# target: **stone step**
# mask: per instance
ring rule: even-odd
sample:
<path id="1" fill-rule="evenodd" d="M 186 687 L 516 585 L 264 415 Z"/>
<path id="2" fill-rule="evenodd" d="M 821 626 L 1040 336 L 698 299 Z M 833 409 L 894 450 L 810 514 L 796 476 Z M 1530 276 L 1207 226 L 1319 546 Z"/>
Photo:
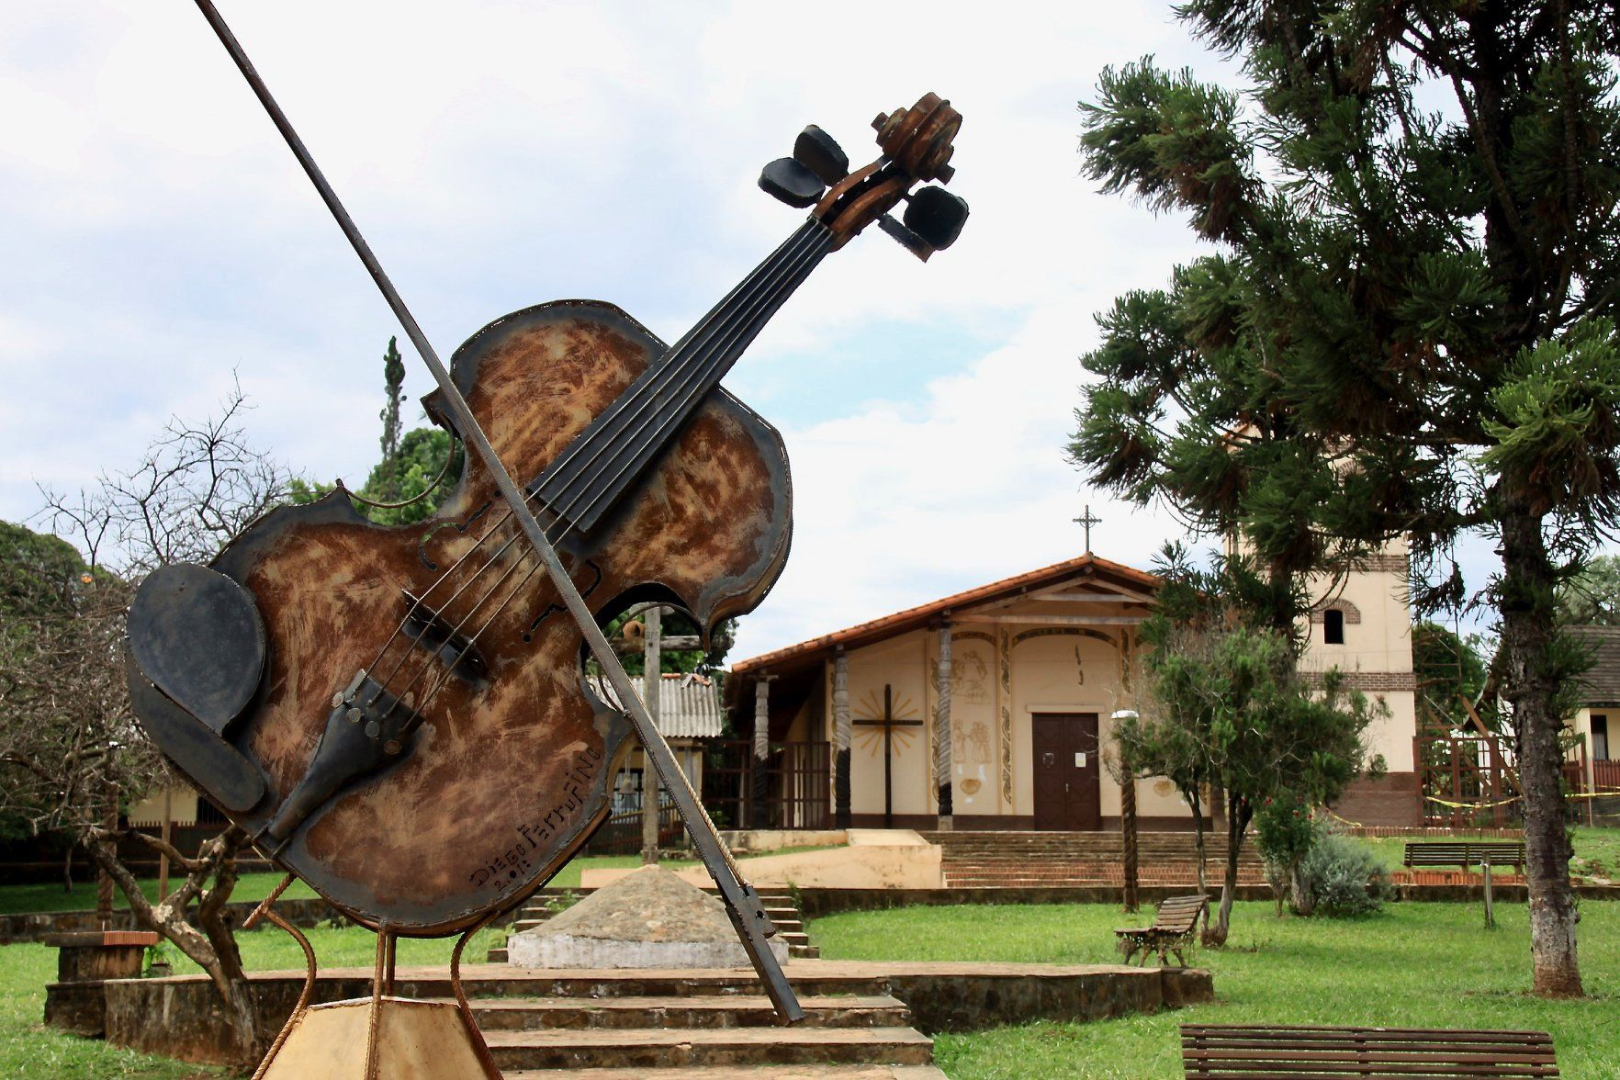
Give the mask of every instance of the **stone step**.
<path id="1" fill-rule="evenodd" d="M 809 944 L 807 936 L 800 940 L 784 937 L 791 958 L 806 959 L 816 959 L 821 956 L 819 947 Z M 509 952 L 505 946 L 491 947 L 486 956 L 486 962 L 492 964 L 504 964 L 508 962 Z"/>
<path id="2" fill-rule="evenodd" d="M 634 971 L 606 969 L 597 971 L 535 969 L 494 966 L 464 971 L 463 983 L 468 999 L 490 999 L 552 997 L 608 999 L 622 997 L 670 997 L 731 995 L 750 997 L 761 994 L 759 977 L 750 968 Z M 790 980 L 799 994 L 810 996 L 881 996 L 889 993 L 889 973 L 875 974 L 868 970 L 846 971 L 842 965 L 821 963 L 807 970 L 788 970 Z M 448 977 L 413 980 L 413 996 L 443 997 L 450 994 Z"/>
<path id="3" fill-rule="evenodd" d="M 908 1027 L 832 1028 L 767 1028 L 491 1031 L 484 1036 L 497 1065 L 503 1070 L 619 1068 L 728 1067 L 763 1065 L 864 1064 L 923 1065 L 932 1064 L 932 1040 Z"/>
<path id="4" fill-rule="evenodd" d="M 717 995 L 694 995 L 685 997 L 554 998 L 477 999 L 469 1002 L 481 1031 L 588 1030 L 618 1030 L 643 1028 L 702 1029 L 781 1026 L 773 1006 L 765 996 Z M 828 996 L 801 996 L 800 1000 L 806 1014 L 803 1027 L 901 1027 L 910 1025 L 910 1012 L 903 1003 L 888 995 Z"/>
<path id="5" fill-rule="evenodd" d="M 758 1066 L 743 1072 L 731 1067 L 644 1068 L 638 1069 L 601 1068 L 532 1071 L 506 1071 L 504 1080 L 736 1080 L 740 1076 L 750 1080 L 945 1080 L 945 1074 L 934 1065 L 793 1065 L 789 1066 Z"/>
<path id="6" fill-rule="evenodd" d="M 1077 876 L 1046 874 L 965 875 L 947 874 L 946 881 L 947 888 L 967 888 L 997 886 L 1064 888 L 1082 888 L 1123 884 L 1123 876 Z M 1139 885 L 1158 885 L 1173 886 L 1196 883 L 1196 875 L 1139 875 L 1137 879 Z M 1262 874 L 1251 875 L 1239 873 L 1238 878 L 1239 884 L 1263 884 L 1266 880 Z M 1224 882 L 1225 874 L 1212 874 L 1206 879 L 1212 886 Z"/>

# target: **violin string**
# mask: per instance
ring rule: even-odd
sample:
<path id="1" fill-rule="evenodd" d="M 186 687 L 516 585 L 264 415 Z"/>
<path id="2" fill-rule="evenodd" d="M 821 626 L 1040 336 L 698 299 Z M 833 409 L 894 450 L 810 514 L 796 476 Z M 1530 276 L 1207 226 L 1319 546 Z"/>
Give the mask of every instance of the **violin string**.
<path id="1" fill-rule="evenodd" d="M 725 320 L 709 319 L 682 338 L 671 351 L 670 375 L 658 382 L 657 390 L 666 392 L 676 379 L 682 380 L 712 352 L 711 342 L 716 335 L 729 333 L 740 316 L 745 324 L 751 318 L 762 290 L 768 295 L 774 294 L 778 279 L 800 255 L 806 240 L 814 236 L 814 230 L 803 228 L 786 242 L 750 276 L 746 294 L 741 287 L 728 296 Z M 645 393 L 616 415 L 593 436 L 596 444 L 603 444 L 586 463 L 587 468 L 598 465 L 605 454 L 623 449 L 626 444 L 625 429 L 653 409 L 664 403 L 664 394 Z M 582 470 L 563 477 L 560 486 L 549 486 L 545 494 L 551 504 L 559 506 L 563 515 L 573 517 L 572 509 L 580 499 L 592 493 L 588 474 Z M 736 304 L 738 295 L 745 295 L 745 307 L 738 311 Z"/>
<path id="2" fill-rule="evenodd" d="M 677 385 L 666 385 L 660 389 L 673 390 L 679 397 L 679 405 L 671 416 L 683 419 L 693 400 L 704 388 L 705 379 L 723 359 L 730 346 L 746 334 L 755 316 L 776 300 L 813 261 L 816 255 L 815 232 L 807 230 L 798 236 L 793 250 L 786 255 L 762 290 L 748 299 L 747 306 L 729 325 L 718 328 L 704 338 L 700 348 L 694 348 L 690 360 L 684 364 Z M 648 442 L 645 436 L 650 427 L 662 426 L 656 410 L 631 438 L 622 438 L 591 462 L 594 467 L 611 466 L 630 450 L 632 462 Z M 561 513 L 576 521 L 584 516 L 576 512 L 583 501 L 588 510 L 602 497 L 602 484 L 587 484 L 564 505 Z M 645 413 L 650 400 L 625 422 L 631 423 Z M 585 477 L 581 474 L 562 490 L 566 492 Z M 625 469 L 622 465 L 608 486 L 619 479 Z"/>
<path id="3" fill-rule="evenodd" d="M 381 649 L 369 670 L 375 672 L 392 643 L 401 636 L 412 618 L 425 603 L 427 598 L 439 584 L 447 579 L 482 546 L 484 542 L 513 516 L 508 511 L 490 525 L 484 535 L 419 597 L 415 598 L 404 619 Z M 521 531 L 515 529 L 507 539 L 439 608 L 445 609 L 458 598 L 521 537 Z M 373 707 L 387 689 L 388 685 L 412 654 L 409 635 L 405 635 L 406 644 L 394 666 L 385 678 L 377 679 L 378 689 L 369 703 Z"/>
<path id="4" fill-rule="evenodd" d="M 729 319 L 733 313 L 726 310 L 736 296 L 747 289 L 758 287 L 761 278 L 775 270 L 778 257 L 784 250 L 797 245 L 806 229 L 802 229 L 746 278 L 669 352 L 670 364 L 679 365 L 686 362 L 679 354 L 699 333 L 706 333 L 723 315 Z M 412 619 L 439 587 L 450 579 L 460 568 L 513 514 L 509 508 L 490 527 L 477 542 L 457 559 L 411 604 L 404 617 L 383 645 L 367 670 L 375 671 L 385 658 L 387 651 L 402 634 Z M 566 447 L 558 461 L 563 464 L 582 453 L 589 439 L 575 439 Z M 404 652 L 386 679 L 379 681 L 379 690 L 372 700 L 374 705 L 411 652 L 408 641 Z M 553 510 L 556 516 L 566 527 L 562 535 L 567 536 L 575 527 L 566 513 Z M 494 557 L 498 557 L 518 538 L 513 535 Z M 540 497 L 541 491 L 535 491 L 524 502 L 532 502 Z M 490 566 L 493 559 L 479 568 L 474 579 Z M 443 607 L 453 602 L 464 587 L 445 601 Z M 641 403 L 637 402 L 637 412 L 641 412 Z"/>
<path id="5" fill-rule="evenodd" d="M 473 648 L 486 630 L 493 625 L 500 615 L 518 594 L 522 592 L 533 575 L 542 568 L 542 564 L 535 562 L 528 571 L 509 592 L 506 597 L 489 616 L 484 623 L 469 639 L 462 653 L 458 655 L 456 663 Z M 446 665 L 437 680 L 414 709 L 419 718 L 421 713 L 448 681 L 454 671 L 455 665 Z"/>
<path id="6" fill-rule="evenodd" d="M 663 417 L 656 415 L 638 432 L 639 447 L 617 469 L 606 483 L 597 483 L 584 494 L 590 501 L 576 514 L 577 500 L 569 505 L 567 514 L 577 520 L 588 520 L 637 460 L 640 448 L 649 443 L 656 445 L 670 427 L 684 419 L 695 402 L 708 392 L 710 378 L 721 369 L 732 346 L 746 334 L 753 315 L 759 310 L 767 308 L 783 294 L 790 293 L 814 268 L 827 252 L 816 244 L 810 244 L 789 269 L 786 281 L 764 296 L 755 304 L 748 321 L 721 347 L 710 350 L 708 361 L 697 368 L 686 383 L 679 406 Z M 622 446 L 607 460 L 610 467 L 624 455 L 626 447 Z M 648 428 L 656 428 L 651 439 L 644 437 Z"/>
<path id="7" fill-rule="evenodd" d="M 723 356 L 724 350 L 735 344 L 748 330 L 748 325 L 761 306 L 767 305 L 784 291 L 790 291 L 826 252 L 816 250 L 819 244 L 795 244 L 803 250 L 794 251 L 792 261 L 773 275 L 763 295 L 752 299 L 747 310 L 727 320 L 732 323 L 719 347 L 721 353 L 706 352 L 710 357 Z M 414 708 L 420 712 L 448 680 L 456 665 L 472 648 L 526 583 L 527 575 L 470 638 L 455 659 L 446 665 L 437 682 Z M 676 391 L 687 403 L 702 390 L 705 375 L 711 372 L 720 359 L 712 359 L 709 363 L 693 365 L 679 381 Z M 459 632 L 493 591 L 492 587 L 456 625 L 455 632 Z M 407 692 L 433 663 L 430 656 L 407 688 Z M 644 425 L 639 434 L 644 434 L 648 425 Z"/>
<path id="8" fill-rule="evenodd" d="M 760 279 L 773 272 L 787 251 L 798 243 L 804 228 L 798 231 L 785 242 L 736 286 L 665 354 L 672 364 L 685 363 L 698 337 L 707 333 L 723 312 L 727 318 L 732 314 L 730 309 L 739 295 L 758 286 Z M 654 395 L 644 394 L 634 401 L 617 400 L 604 416 L 603 427 L 589 439 L 577 439 L 565 448 L 557 460 L 548 466 L 547 471 L 558 475 L 572 464 L 575 459 L 595 446 L 595 440 L 602 435 L 608 425 L 616 422 L 625 409 L 635 407 L 639 412 Z"/>
<path id="9" fill-rule="evenodd" d="M 727 306 L 724 301 L 671 352 L 670 373 L 658 387 L 666 392 L 672 385 L 682 401 L 673 416 L 678 419 L 703 390 L 706 379 L 724 359 L 727 352 L 746 332 L 756 314 L 785 292 L 790 293 L 827 251 L 819 250 L 829 238 L 813 219 L 727 297 L 728 301 L 747 288 L 755 291 L 743 311 L 727 311 L 722 318 L 715 315 Z M 537 562 L 468 640 L 414 710 L 419 713 L 444 685 L 451 673 L 539 569 Z M 395 640 L 432 591 L 451 576 L 477 548 L 512 516 L 510 509 L 417 600 L 389 642 Z M 618 450 L 606 459 L 611 466 L 630 444 L 639 450 L 649 428 L 664 426 L 655 415 L 627 440 L 622 425 L 613 437 Z M 532 554 L 525 550 L 454 626 L 452 634 L 460 632 L 507 577 Z M 522 537 L 515 533 L 443 603 L 446 608 Z M 567 508 L 544 507 L 566 526 L 560 537 L 574 531 L 572 510 L 584 497 L 596 493 L 587 491 L 577 495 Z M 370 702 L 374 706 L 413 652 L 408 646 Z M 436 652 L 429 655 L 408 684 L 396 697 L 402 699 L 432 667 Z M 636 421 L 655 397 L 644 393 L 621 423 L 627 425 Z M 634 460 L 634 455 L 614 475 L 615 482 Z M 537 490 L 524 498 L 526 503 L 534 502 L 543 493 Z M 565 456 L 584 440 L 577 440 L 564 450 Z"/>
<path id="10" fill-rule="evenodd" d="M 465 615 L 451 629 L 444 643 L 449 646 L 482 605 L 526 560 L 521 553 L 518 557 L 509 561 L 507 567 L 475 602 Z M 431 668 L 431 663 L 425 663 L 396 697 L 402 699 L 415 687 L 417 683 Z M 445 666 L 447 671 L 452 670 L 468 656 L 473 645 L 470 640 L 456 655 L 454 660 Z M 488 626 L 488 622 L 480 629 L 478 635 Z M 537 569 L 541 564 L 537 561 L 532 564 Z M 430 655 L 438 655 L 438 650 L 434 650 Z M 521 580 L 527 580 L 527 575 Z"/>
<path id="11" fill-rule="evenodd" d="M 711 343 L 707 361 L 694 367 L 677 391 L 679 397 L 675 408 L 664 413 L 655 413 L 638 431 L 634 441 L 625 441 L 597 467 L 595 481 L 579 497 L 585 501 L 582 510 L 577 499 L 569 504 L 568 512 L 575 520 L 594 521 L 596 513 L 603 512 L 617 487 L 635 467 L 646 447 L 660 445 L 689 414 L 689 410 L 712 388 L 714 378 L 731 362 L 733 349 L 749 335 L 755 316 L 776 306 L 811 272 L 824 254 L 812 243 L 785 269 L 784 280 L 774 285 L 771 291 L 756 298 L 744 322 L 718 344 Z M 602 469 L 617 468 L 604 481 Z"/>

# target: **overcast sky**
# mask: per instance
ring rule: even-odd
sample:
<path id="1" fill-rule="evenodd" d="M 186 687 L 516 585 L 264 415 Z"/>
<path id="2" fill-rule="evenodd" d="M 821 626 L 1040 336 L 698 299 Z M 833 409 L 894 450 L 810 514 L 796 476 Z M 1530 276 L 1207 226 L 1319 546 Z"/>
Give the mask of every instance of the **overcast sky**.
<path id="1" fill-rule="evenodd" d="M 1097 554 L 1141 567 L 1178 526 L 1164 513 L 1127 509 L 1086 488 L 1062 455 L 1098 311 L 1125 288 L 1158 286 L 1198 249 L 1183 223 L 1095 193 L 1079 172 L 1077 100 L 1091 96 L 1100 68 L 1146 55 L 1232 81 L 1155 2 L 910 4 L 394 2 L 221 0 L 219 5 L 443 356 L 493 317 L 564 296 L 611 300 L 672 342 L 803 219 L 755 188 L 760 165 L 788 152 L 800 127 L 818 122 L 859 162 L 875 157 L 870 118 L 935 90 L 964 114 L 951 188 L 973 205 L 959 244 L 922 265 L 875 229 L 825 262 L 745 355 L 726 385 L 782 430 L 793 461 L 795 546 L 779 586 L 742 628 L 739 658 L 1080 553 L 1076 516 L 1087 502 L 1104 519 L 1093 535 Z M 0 6 L 0 432 L 0 518 L 25 520 L 39 508 L 38 484 L 70 489 L 134 461 L 170 415 L 206 417 L 238 377 L 251 405 L 249 437 L 297 472 L 359 483 L 377 457 L 382 348 L 398 327 L 193 4 L 180 0 Z M 415 398 L 432 382 L 412 355 L 406 389 Z"/>

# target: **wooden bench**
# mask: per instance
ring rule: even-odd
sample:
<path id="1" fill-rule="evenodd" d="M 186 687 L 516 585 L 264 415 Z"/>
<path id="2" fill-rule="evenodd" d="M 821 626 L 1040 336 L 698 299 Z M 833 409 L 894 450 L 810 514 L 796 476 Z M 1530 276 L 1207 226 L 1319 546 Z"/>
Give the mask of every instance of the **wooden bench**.
<path id="1" fill-rule="evenodd" d="M 1409 842 L 1405 844 L 1404 865 L 1410 867 L 1457 866 L 1465 868 L 1487 862 L 1494 867 L 1512 865 L 1522 869 L 1525 862 L 1525 847 L 1523 841 L 1457 841 L 1453 842 Z"/>
<path id="2" fill-rule="evenodd" d="M 1118 944 L 1125 957 L 1126 965 L 1140 951 L 1142 955 L 1141 965 L 1145 966 L 1148 956 L 1156 950 L 1161 967 L 1166 963 L 1166 952 L 1173 952 L 1183 968 L 1187 966 L 1183 950 L 1191 941 L 1199 916 L 1207 904 L 1207 896 L 1198 895 L 1166 899 L 1159 907 L 1153 923 L 1147 927 L 1117 929 Z"/>
<path id="3" fill-rule="evenodd" d="M 1551 1035 L 1543 1032 L 1517 1031 L 1403 1029 L 1368 1027 L 1181 1025 L 1185 1076 L 1190 1080 L 1218 1080 L 1241 1077 L 1247 1080 L 1316 1080 L 1323 1077 L 1403 1077 L 1407 1080 L 1480 1077 L 1507 1078 L 1559 1077 Z"/>

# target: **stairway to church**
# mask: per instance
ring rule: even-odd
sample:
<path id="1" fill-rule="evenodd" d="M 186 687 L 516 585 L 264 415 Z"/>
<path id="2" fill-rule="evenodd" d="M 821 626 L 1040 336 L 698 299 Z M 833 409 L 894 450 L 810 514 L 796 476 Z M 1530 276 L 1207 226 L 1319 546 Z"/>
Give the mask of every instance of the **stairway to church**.
<path id="1" fill-rule="evenodd" d="M 684 1080 L 745 1074 L 757 1080 L 939 1080 L 944 1076 L 932 1065 L 932 1040 L 914 1029 L 906 1004 L 884 992 L 881 978 L 829 986 L 826 993 L 800 993 L 807 1020 L 793 1027 L 782 1026 L 751 972 L 700 972 L 687 979 L 644 979 L 631 972 L 582 977 L 576 972 L 525 981 L 525 996 L 473 997 L 468 1001 L 491 1053 L 507 1080 L 629 1080 Z"/>
<path id="2" fill-rule="evenodd" d="M 942 870 L 947 888 L 1005 888 L 1078 887 L 1123 884 L 1122 837 L 1116 832 L 951 831 L 923 833 L 927 841 L 942 847 Z M 1138 834 L 1138 880 L 1141 885 L 1195 886 L 1197 881 L 1196 837 L 1190 832 L 1143 832 Z M 1239 861 L 1239 883 L 1263 884 L 1265 880 L 1263 864 L 1251 843 L 1245 843 Z M 1224 873 L 1226 846 L 1224 836 L 1205 836 L 1208 879 L 1218 882 Z"/>
<path id="3" fill-rule="evenodd" d="M 761 886 L 757 890 L 765 904 L 766 912 L 777 928 L 778 934 L 788 947 L 789 958 L 816 958 L 820 956 L 819 948 L 810 944 L 797 899 L 789 887 Z M 513 934 L 541 925 L 554 914 L 563 909 L 559 904 L 560 894 L 550 892 L 535 896 L 519 913 L 511 928 Z M 491 963 L 505 963 L 509 957 L 504 945 L 490 948 L 487 959 Z M 711 895 L 717 895 L 717 889 L 711 885 L 704 888 Z M 575 895 L 583 895 L 590 890 L 574 890 Z"/>

